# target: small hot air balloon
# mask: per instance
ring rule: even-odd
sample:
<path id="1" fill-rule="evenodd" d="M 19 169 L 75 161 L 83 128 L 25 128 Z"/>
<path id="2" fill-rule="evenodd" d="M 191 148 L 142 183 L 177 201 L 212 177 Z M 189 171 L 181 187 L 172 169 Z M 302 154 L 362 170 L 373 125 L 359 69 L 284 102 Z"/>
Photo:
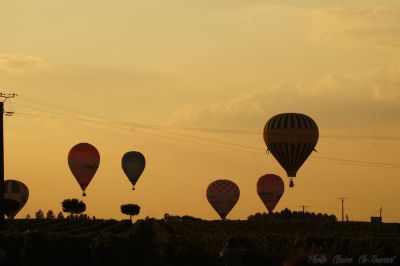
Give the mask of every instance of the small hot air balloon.
<path id="1" fill-rule="evenodd" d="M 313 150 L 315 150 L 319 135 L 318 127 L 314 120 L 304 114 L 294 113 L 284 113 L 276 115 L 268 120 L 264 128 L 264 133 L 263 135 L 266 146 L 275 158 L 286 171 L 287 175 L 291 178 L 290 183 L 290 187 L 294 187 L 293 179 L 299 169 L 306 160 Z"/>
<path id="2" fill-rule="evenodd" d="M 273 211 L 280 199 L 284 192 L 284 184 L 283 180 L 279 176 L 272 174 L 267 174 L 265 175 L 260 177 L 257 183 L 257 192 L 262 201 L 270 213 Z"/>
<path id="3" fill-rule="evenodd" d="M 122 168 L 125 174 L 133 185 L 133 190 L 135 189 L 135 185 L 145 168 L 146 163 L 145 158 L 142 153 L 135 151 L 132 151 L 128 152 L 123 155 L 121 165 L 122 163 Z"/>
<path id="4" fill-rule="evenodd" d="M 100 155 L 97 149 L 93 145 L 86 143 L 79 143 L 73 147 L 70 151 L 68 155 L 68 163 L 71 171 L 74 176 L 78 182 L 83 192 L 82 196 L 86 196 L 85 191 L 90 182 L 94 176 L 99 166 L 100 160 Z"/>
<path id="5" fill-rule="evenodd" d="M 13 219 L 18 212 L 23 208 L 27 201 L 29 197 L 29 190 L 25 184 L 19 181 L 15 180 L 5 180 L 4 185 L 4 213 L 9 219 Z"/>
<path id="6" fill-rule="evenodd" d="M 233 182 L 229 180 L 216 180 L 209 185 L 206 193 L 208 201 L 215 210 L 218 213 L 222 220 L 225 220 L 228 214 L 236 204 L 238 200 L 240 195 L 240 191 L 238 186 Z"/>

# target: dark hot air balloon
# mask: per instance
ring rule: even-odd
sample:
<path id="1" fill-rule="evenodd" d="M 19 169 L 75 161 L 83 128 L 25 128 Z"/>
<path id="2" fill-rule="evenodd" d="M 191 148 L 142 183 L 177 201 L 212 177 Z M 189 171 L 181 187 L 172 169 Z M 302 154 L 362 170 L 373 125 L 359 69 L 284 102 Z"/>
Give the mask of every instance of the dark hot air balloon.
<path id="1" fill-rule="evenodd" d="M 23 208 L 27 201 L 29 197 L 29 191 L 27 187 L 24 183 L 16 180 L 5 180 L 4 185 L 4 212 L 8 218 L 13 219 L 18 212 Z"/>
<path id="2" fill-rule="evenodd" d="M 208 185 L 206 194 L 208 201 L 215 210 L 218 213 L 222 220 L 226 220 L 226 217 L 238 201 L 240 195 L 240 191 L 238 186 L 233 182 L 229 180 L 217 180 Z"/>
<path id="3" fill-rule="evenodd" d="M 265 175 L 260 177 L 257 183 L 257 192 L 262 201 L 271 214 L 282 196 L 284 192 L 284 184 L 283 180 L 279 176 L 272 174 L 267 174 Z"/>
<path id="4" fill-rule="evenodd" d="M 90 182 L 94 176 L 99 166 L 100 160 L 100 155 L 97 149 L 93 145 L 86 143 L 79 143 L 73 147 L 70 151 L 68 155 L 68 163 L 71 171 L 74 176 L 78 182 L 83 192 L 82 196 L 86 196 L 85 191 Z"/>
<path id="5" fill-rule="evenodd" d="M 294 186 L 292 178 L 296 177 L 297 172 L 315 148 L 318 140 L 319 133 L 317 125 L 314 120 L 306 115 L 297 113 L 285 113 L 276 115 L 268 120 L 264 128 L 264 133 L 263 135 L 265 143 L 269 151 L 286 171 L 289 178 L 291 176 L 290 187 Z"/>
<path id="6" fill-rule="evenodd" d="M 145 168 L 146 163 L 145 158 L 142 153 L 135 151 L 131 151 L 129 152 L 128 152 L 123 155 L 121 165 L 122 163 L 122 168 L 124 172 L 132 184 L 133 186 L 133 190 L 135 189 L 135 185 Z"/>

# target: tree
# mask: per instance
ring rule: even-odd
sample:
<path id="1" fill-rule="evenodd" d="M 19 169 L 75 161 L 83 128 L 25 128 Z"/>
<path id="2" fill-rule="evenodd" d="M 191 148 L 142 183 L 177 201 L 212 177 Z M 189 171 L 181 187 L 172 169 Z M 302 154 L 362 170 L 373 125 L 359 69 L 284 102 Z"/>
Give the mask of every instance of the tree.
<path id="1" fill-rule="evenodd" d="M 42 210 L 40 208 L 35 214 L 35 218 L 38 219 L 44 219 L 44 214 Z"/>
<path id="2" fill-rule="evenodd" d="M 55 217 L 55 216 L 52 210 L 48 210 L 47 214 L 46 215 L 46 219 L 54 219 Z"/>
<path id="3" fill-rule="evenodd" d="M 57 216 L 57 219 L 64 219 L 64 216 L 62 212 L 60 211 Z"/>
<path id="4" fill-rule="evenodd" d="M 80 214 L 78 217 L 78 219 L 87 220 L 89 219 L 89 216 L 86 214 Z"/>
<path id="5" fill-rule="evenodd" d="M 25 218 L 26 219 L 31 219 L 31 218 L 30 214 L 27 214 Z"/>
<path id="6" fill-rule="evenodd" d="M 85 211 L 86 209 L 86 205 L 84 202 L 77 199 L 66 199 L 62 202 L 62 206 L 63 212 L 67 212 L 70 213 L 70 216 L 72 219 L 73 215 L 74 214 L 79 214 Z"/>
<path id="7" fill-rule="evenodd" d="M 129 215 L 130 217 L 131 222 L 132 220 L 132 216 L 138 215 L 140 211 L 140 206 L 135 204 L 124 204 L 126 205 L 121 205 L 121 212 L 126 215 Z"/>

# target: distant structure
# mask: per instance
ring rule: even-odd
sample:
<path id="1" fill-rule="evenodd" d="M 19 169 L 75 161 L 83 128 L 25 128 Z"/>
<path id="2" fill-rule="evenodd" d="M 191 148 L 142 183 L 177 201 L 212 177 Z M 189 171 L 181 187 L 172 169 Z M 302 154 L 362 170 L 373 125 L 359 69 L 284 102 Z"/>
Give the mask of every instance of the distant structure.
<path id="1" fill-rule="evenodd" d="M 302 206 L 298 206 L 303 208 L 302 209 L 303 215 L 305 212 L 305 208 L 307 208 L 311 206 L 300 205 Z"/>
<path id="2" fill-rule="evenodd" d="M 3 99 L 3 101 L 0 101 L 0 193 L 0 229 L 4 227 L 5 215 L 4 209 L 5 205 L 4 196 L 4 142 L 3 121 L 3 115 L 12 116 L 13 112 L 4 111 L 4 104 L 8 98 L 13 98 L 18 95 L 11 93 L 13 94 L 8 94 L 0 92 L 0 99 Z"/>
<path id="3" fill-rule="evenodd" d="M 346 198 L 342 196 L 342 197 L 337 198 L 340 199 L 342 203 L 342 222 L 344 222 L 344 200 L 346 199 L 348 198 Z"/>
<path id="4" fill-rule="evenodd" d="M 371 223 L 377 224 L 381 224 L 382 222 L 382 206 L 380 209 L 380 216 L 378 217 L 371 216 Z"/>

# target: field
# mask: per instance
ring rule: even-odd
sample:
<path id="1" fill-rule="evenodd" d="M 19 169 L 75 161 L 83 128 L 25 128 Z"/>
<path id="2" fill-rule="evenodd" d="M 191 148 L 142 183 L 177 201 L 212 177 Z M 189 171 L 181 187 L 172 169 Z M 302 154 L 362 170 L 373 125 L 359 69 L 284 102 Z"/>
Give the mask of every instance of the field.
<path id="1" fill-rule="evenodd" d="M 306 219 L 282 217 L 271 217 L 260 215 L 251 217 L 247 220 L 221 221 L 206 221 L 187 216 L 182 217 L 172 216 L 159 220 L 149 218 L 131 223 L 130 221 L 74 219 L 20 219 L 7 221 L 5 229 L 0 232 L 0 248 L 7 253 L 4 265 L 41 265 L 45 266 L 70 265 L 225 265 L 219 253 L 228 238 L 232 236 L 238 237 L 247 250 L 245 265 L 280 265 L 291 258 L 302 254 L 307 256 L 311 254 L 326 257 L 329 263 L 337 255 L 358 259 L 363 255 L 387 258 L 400 255 L 400 224 L 374 224 L 363 222 L 337 222 L 331 219 Z"/>

